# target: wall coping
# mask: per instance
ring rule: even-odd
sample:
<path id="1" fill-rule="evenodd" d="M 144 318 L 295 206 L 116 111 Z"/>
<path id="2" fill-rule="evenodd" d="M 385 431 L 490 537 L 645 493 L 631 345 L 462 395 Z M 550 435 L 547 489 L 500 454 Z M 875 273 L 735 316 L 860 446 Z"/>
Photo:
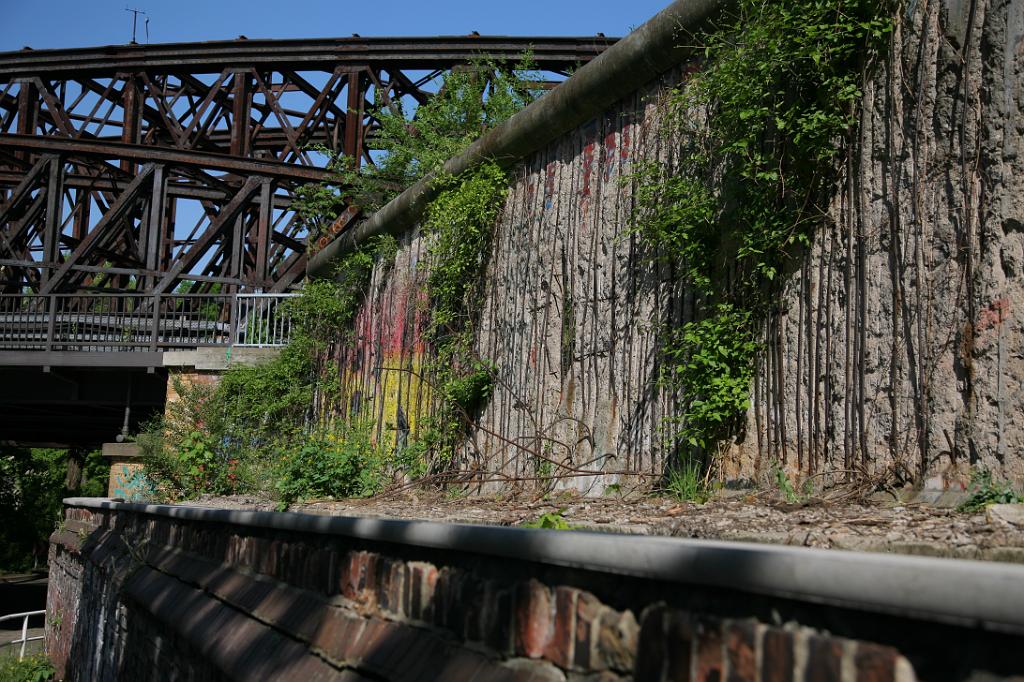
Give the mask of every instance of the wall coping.
<path id="1" fill-rule="evenodd" d="M 256 512 L 202 507 L 112 502 L 106 498 L 66 498 L 65 506 L 141 514 L 193 522 L 228 524 L 250 528 L 318 534 L 516 560 L 659 581 L 728 589 L 805 602 L 1024 635 L 1024 566 L 969 560 L 863 553 L 849 551 L 722 541 L 624 535 L 582 531 L 563 531 L 277 512 Z"/>

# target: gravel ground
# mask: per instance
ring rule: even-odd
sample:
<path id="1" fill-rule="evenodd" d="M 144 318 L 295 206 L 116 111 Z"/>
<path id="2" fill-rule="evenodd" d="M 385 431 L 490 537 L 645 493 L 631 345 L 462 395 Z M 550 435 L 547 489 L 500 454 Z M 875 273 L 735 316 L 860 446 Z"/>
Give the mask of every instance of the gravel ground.
<path id="1" fill-rule="evenodd" d="M 537 521 L 544 514 L 558 515 L 575 529 L 624 533 L 742 541 L 1024 563 L 1024 505 L 999 505 L 977 513 L 966 513 L 921 502 L 899 503 L 892 498 L 853 502 L 808 501 L 794 504 L 753 494 L 713 500 L 704 505 L 650 497 L 629 499 L 556 496 L 539 499 L 527 496 L 465 498 L 425 493 L 339 501 L 325 500 L 291 506 L 290 511 L 319 514 L 515 526 Z M 273 510 L 272 502 L 237 496 L 216 498 L 206 497 L 187 504 L 255 510 Z"/>

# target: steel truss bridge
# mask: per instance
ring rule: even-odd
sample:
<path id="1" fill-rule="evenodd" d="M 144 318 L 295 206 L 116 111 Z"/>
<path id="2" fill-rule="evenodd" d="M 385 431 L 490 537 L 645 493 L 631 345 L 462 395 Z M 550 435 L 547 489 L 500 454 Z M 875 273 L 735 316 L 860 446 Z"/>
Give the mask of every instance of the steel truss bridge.
<path id="1" fill-rule="evenodd" d="M 299 186 L 329 179 L 322 156 L 309 150 L 315 143 L 362 164 L 373 163 L 372 140 L 380 125 L 373 112 L 382 104 L 410 111 L 431 97 L 440 75 L 485 55 L 499 63 L 515 63 L 529 50 L 540 75 L 537 86 L 549 88 L 615 41 L 604 37 L 470 37 L 238 40 L 0 53 L 0 412 L 7 414 L 26 396 L 26 386 L 39 385 L 43 402 L 70 385 L 77 393 L 83 369 L 148 368 L 151 376 L 162 351 L 172 348 L 233 344 L 250 323 L 237 318 L 241 306 L 230 297 L 248 293 L 281 294 L 297 289 L 305 273 L 307 234 L 290 205 Z M 334 235 L 361 217 L 357 206 L 347 206 L 331 229 Z M 7 417 L 0 417 L 0 442 L 11 427 Z"/>

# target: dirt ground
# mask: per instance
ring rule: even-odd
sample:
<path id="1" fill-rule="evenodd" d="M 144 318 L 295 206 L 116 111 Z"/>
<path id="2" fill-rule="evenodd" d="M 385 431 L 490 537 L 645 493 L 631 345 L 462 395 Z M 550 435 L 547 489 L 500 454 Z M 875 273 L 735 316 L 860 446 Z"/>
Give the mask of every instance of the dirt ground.
<path id="1" fill-rule="evenodd" d="M 365 499 L 311 501 L 290 507 L 290 511 L 319 514 L 511 526 L 535 523 L 546 515 L 548 520 L 580 530 L 741 541 L 1024 563 L 1024 505 L 997 505 L 972 514 L 921 501 L 905 502 L 881 495 L 869 500 L 849 501 L 809 500 L 793 503 L 752 494 L 741 494 L 700 504 L 652 497 L 621 498 L 582 498 L 571 496 L 531 496 L 453 497 L 438 493 L 409 493 Z M 273 510 L 273 503 L 244 497 L 206 498 L 188 504 L 254 510 Z"/>

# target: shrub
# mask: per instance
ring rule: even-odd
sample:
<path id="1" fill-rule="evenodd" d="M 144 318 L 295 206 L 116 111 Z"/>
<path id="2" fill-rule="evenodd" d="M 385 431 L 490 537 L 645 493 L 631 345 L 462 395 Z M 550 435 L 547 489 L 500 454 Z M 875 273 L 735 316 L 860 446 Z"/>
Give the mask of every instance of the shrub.
<path id="1" fill-rule="evenodd" d="M 27 656 L 20 661 L 12 654 L 0 653 L 0 682 L 43 682 L 53 679 L 54 669 L 48 658 L 42 654 Z"/>
<path id="2" fill-rule="evenodd" d="M 343 429 L 339 432 L 310 437 L 300 444 L 283 449 L 279 455 L 276 487 L 279 497 L 279 507 L 283 509 L 298 500 L 328 497 L 335 499 L 349 497 L 365 497 L 379 492 L 385 483 L 387 474 L 387 459 L 372 441 L 369 428 L 363 425 Z"/>

